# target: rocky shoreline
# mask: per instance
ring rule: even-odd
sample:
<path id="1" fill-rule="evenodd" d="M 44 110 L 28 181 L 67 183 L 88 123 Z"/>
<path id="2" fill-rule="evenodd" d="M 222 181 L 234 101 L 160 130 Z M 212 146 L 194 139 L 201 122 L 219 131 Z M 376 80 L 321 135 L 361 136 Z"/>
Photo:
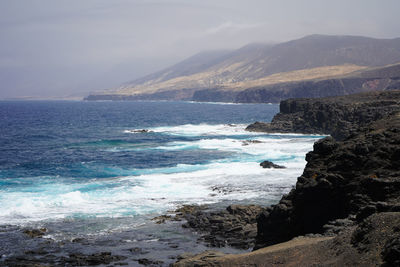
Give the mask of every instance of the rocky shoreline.
<path id="1" fill-rule="evenodd" d="M 282 197 L 279 203 L 263 210 L 257 217 L 257 233 L 255 251 L 237 256 L 208 252 L 189 258 L 181 259 L 175 266 L 275 266 L 317 265 L 322 266 L 400 266 L 400 96 L 400 92 L 396 90 L 355 95 L 348 97 L 337 97 L 318 99 L 292 99 L 281 102 L 281 113 L 277 114 L 270 124 L 256 123 L 247 128 L 252 131 L 312 133 L 331 133 L 333 137 L 327 137 L 315 143 L 313 151 L 309 152 L 306 157 L 307 164 L 303 173 L 298 179 L 296 186 L 290 193 Z"/>
<path id="2" fill-rule="evenodd" d="M 186 205 L 173 212 L 173 215 L 164 215 L 154 218 L 157 223 L 164 223 L 168 221 L 185 221 L 182 227 L 191 229 L 199 233 L 199 241 L 205 243 L 210 247 L 223 247 L 228 246 L 245 250 L 253 248 L 255 244 L 255 238 L 257 234 L 257 216 L 264 211 L 263 207 L 255 205 L 230 205 L 224 210 L 214 210 L 210 209 L 206 206 Z"/>
<path id="3" fill-rule="evenodd" d="M 256 122 L 245 128 L 249 131 L 259 132 L 282 133 L 321 134 L 329 134 L 337 140 L 342 140 L 354 133 L 361 127 L 383 118 L 386 118 L 400 111 L 400 91 L 396 90 L 391 91 L 373 92 L 344 96 L 321 98 L 310 98 L 288 99 L 280 102 L 280 112 L 272 119 L 271 123 Z"/>

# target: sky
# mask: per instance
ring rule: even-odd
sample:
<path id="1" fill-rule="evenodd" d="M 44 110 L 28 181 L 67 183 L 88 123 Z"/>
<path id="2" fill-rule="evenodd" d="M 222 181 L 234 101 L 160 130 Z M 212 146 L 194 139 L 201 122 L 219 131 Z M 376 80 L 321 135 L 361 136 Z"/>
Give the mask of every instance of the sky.
<path id="1" fill-rule="evenodd" d="M 0 0 L 0 99 L 27 97 L 43 98 L 54 97 L 71 97 L 84 96 L 92 92 L 116 87 L 127 82 L 167 67 L 201 51 L 217 49 L 236 49 L 253 42 L 277 43 L 303 37 L 310 34 L 355 35 L 382 38 L 395 38 L 400 36 L 399 0 L 242 0 L 68 0 Z"/>

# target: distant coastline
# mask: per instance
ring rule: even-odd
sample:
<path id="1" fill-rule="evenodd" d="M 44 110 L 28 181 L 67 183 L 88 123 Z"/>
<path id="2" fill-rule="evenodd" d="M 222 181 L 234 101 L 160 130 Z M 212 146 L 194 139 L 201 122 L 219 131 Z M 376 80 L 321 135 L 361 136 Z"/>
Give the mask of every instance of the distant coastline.
<path id="1" fill-rule="evenodd" d="M 353 94 L 370 91 L 389 90 L 397 87 L 399 83 L 400 55 L 400 39 L 378 39 L 355 36 L 310 35 L 299 39 L 273 45 L 249 45 L 235 51 L 220 54 L 214 51 L 203 52 L 163 70 L 124 84 L 119 87 L 100 92 L 93 92 L 84 99 L 91 101 L 99 100 L 176 100 L 206 102 L 257 103 L 276 103 L 289 98 L 312 98 Z"/>

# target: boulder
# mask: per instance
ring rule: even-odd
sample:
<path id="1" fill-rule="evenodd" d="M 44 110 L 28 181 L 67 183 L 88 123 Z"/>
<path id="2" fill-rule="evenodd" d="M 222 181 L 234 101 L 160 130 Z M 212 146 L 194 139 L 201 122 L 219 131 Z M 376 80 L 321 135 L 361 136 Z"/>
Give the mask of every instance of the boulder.
<path id="1" fill-rule="evenodd" d="M 264 168 L 273 168 L 282 169 L 287 167 L 279 165 L 272 163 L 274 162 L 268 161 L 267 160 L 262 162 L 261 161 L 260 166 L 262 166 Z"/>

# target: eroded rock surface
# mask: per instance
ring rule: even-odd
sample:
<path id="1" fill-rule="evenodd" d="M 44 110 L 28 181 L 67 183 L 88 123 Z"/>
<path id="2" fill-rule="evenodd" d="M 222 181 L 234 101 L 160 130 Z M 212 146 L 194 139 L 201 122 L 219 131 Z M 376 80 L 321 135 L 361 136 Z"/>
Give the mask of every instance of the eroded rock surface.
<path id="1" fill-rule="evenodd" d="M 370 123 L 389 116 L 395 114 L 400 111 L 400 90 L 395 90 L 391 91 L 372 92 L 354 95 L 311 99 L 289 99 L 280 102 L 280 112 L 273 119 L 271 123 L 256 122 L 248 126 L 246 130 L 259 132 L 321 134 L 329 134 L 338 140 L 344 139 L 348 136 L 358 131 L 359 127 L 365 126 Z"/>
<path id="2" fill-rule="evenodd" d="M 265 209 L 256 205 L 230 205 L 224 210 L 210 210 L 205 207 L 207 206 L 196 206 L 188 205 L 177 209 L 175 215 L 163 215 L 155 218 L 156 223 L 163 223 L 167 221 L 179 221 L 183 219 L 187 221 L 182 227 L 190 228 L 198 232 L 200 236 L 200 240 L 204 242 L 211 247 L 220 247 L 229 246 L 242 249 L 248 249 L 253 247 L 255 243 L 255 238 L 257 234 L 257 224 L 256 217 Z"/>
<path id="3" fill-rule="evenodd" d="M 353 216 L 359 221 L 377 212 L 400 211 L 399 199 L 400 195 L 400 116 L 396 115 L 388 119 L 378 121 L 343 141 L 336 141 L 330 136 L 315 143 L 313 151 L 306 155 L 307 164 L 302 176 L 299 177 L 295 188 L 287 195 L 283 197 L 279 203 L 263 212 L 258 219 L 258 227 L 257 248 L 289 240 L 296 236 L 311 233 L 323 233 L 325 224 L 332 220 L 341 219 Z"/>

